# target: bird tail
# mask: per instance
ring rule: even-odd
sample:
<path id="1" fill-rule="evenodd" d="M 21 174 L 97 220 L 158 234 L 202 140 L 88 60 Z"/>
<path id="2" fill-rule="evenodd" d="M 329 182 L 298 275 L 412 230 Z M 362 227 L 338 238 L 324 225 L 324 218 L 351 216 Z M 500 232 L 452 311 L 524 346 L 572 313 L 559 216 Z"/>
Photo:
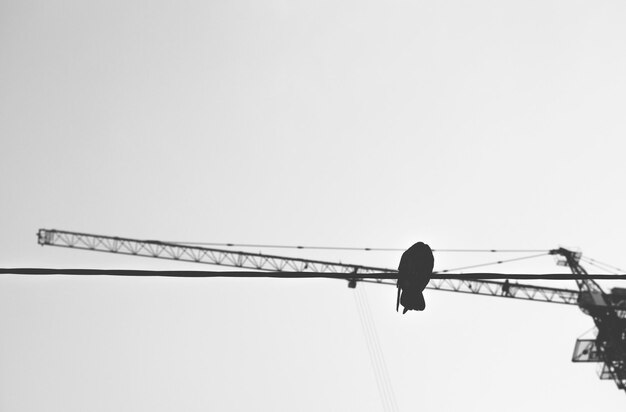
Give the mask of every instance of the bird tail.
<path id="1" fill-rule="evenodd" d="M 399 311 L 399 307 L 401 294 L 401 289 L 398 283 L 397 288 L 397 296 L 396 309 L 397 313 Z"/>

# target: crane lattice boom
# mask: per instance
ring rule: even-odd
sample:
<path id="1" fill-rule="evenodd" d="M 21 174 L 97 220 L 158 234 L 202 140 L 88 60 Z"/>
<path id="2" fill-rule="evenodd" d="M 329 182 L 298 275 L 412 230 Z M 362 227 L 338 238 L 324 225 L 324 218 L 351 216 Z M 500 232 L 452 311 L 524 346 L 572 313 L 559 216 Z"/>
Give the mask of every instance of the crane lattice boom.
<path id="1" fill-rule="evenodd" d="M 393 285 L 397 282 L 384 279 L 365 280 L 358 274 L 397 273 L 394 269 L 281 256 L 185 245 L 156 241 L 106 236 L 58 230 L 39 229 L 37 242 L 41 245 L 46 245 L 104 252 L 182 261 L 268 271 L 318 272 L 345 274 L 352 287 L 359 281 Z M 432 279 L 426 288 L 431 289 L 474 294 L 574 305 L 578 304 L 579 292 L 575 290 L 514 283 L 481 280 L 447 279 Z"/>
<path id="2" fill-rule="evenodd" d="M 626 289 L 615 288 L 610 294 L 603 291 L 599 284 L 593 280 L 579 262 L 581 254 L 560 248 L 549 251 L 553 255 L 561 256 L 563 266 L 568 266 L 575 276 L 579 290 L 553 288 L 524 284 L 475 279 L 466 279 L 433 277 L 427 287 L 431 289 L 573 305 L 577 305 L 585 313 L 593 318 L 598 330 L 597 336 L 593 339 L 579 339 L 576 344 L 573 357 L 573 362 L 598 362 L 603 364 L 601 378 L 615 381 L 619 389 L 626 390 Z M 349 287 L 356 287 L 357 282 L 371 282 L 396 285 L 394 280 L 379 278 L 387 274 L 396 274 L 396 270 L 384 268 L 264 254 L 235 251 L 165 242 L 105 236 L 67 231 L 40 229 L 38 233 L 38 244 L 139 256 L 242 268 L 272 272 L 271 277 L 278 277 L 276 272 L 309 273 L 314 277 L 328 274 L 341 275 L 332 277 L 346 279 Z"/>

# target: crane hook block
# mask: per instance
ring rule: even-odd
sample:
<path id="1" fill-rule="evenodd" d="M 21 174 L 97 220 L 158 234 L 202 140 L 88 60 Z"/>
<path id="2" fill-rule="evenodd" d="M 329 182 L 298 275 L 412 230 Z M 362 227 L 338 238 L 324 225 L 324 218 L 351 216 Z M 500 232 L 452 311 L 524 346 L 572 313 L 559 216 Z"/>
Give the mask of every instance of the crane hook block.
<path id="1" fill-rule="evenodd" d="M 434 263 L 434 258 L 431 248 L 426 244 L 422 242 L 417 242 L 402 254 L 398 270 L 398 277 L 397 286 L 398 290 L 397 297 L 396 309 L 398 312 L 400 303 L 404 307 L 403 314 L 410 310 L 414 310 L 421 311 L 425 309 L 425 302 L 423 292 L 430 280 L 433 271 Z"/>

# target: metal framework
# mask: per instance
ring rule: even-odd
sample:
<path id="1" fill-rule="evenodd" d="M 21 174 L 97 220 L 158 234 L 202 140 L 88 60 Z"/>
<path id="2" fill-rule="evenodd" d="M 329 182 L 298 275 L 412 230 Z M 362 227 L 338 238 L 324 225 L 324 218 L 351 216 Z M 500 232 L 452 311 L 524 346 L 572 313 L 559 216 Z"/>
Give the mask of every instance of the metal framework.
<path id="1" fill-rule="evenodd" d="M 370 282 L 396 286 L 396 281 L 385 279 L 365 279 L 359 276 L 380 273 L 397 273 L 394 269 L 280 256 L 186 245 L 149 240 L 142 240 L 98 235 L 67 231 L 40 229 L 38 233 L 38 244 L 45 245 L 165 259 L 250 269 L 277 272 L 315 272 L 345 274 L 350 287 L 355 287 L 357 282 Z M 427 288 L 446 291 L 573 305 L 577 305 L 579 294 L 577 290 L 545 287 L 525 284 L 480 280 L 448 279 L 432 279 Z"/>
<path id="2" fill-rule="evenodd" d="M 430 289 L 572 305 L 577 305 L 586 314 L 592 317 L 598 331 L 596 339 L 580 339 L 576 342 L 572 362 L 597 362 L 602 364 L 600 378 L 614 381 L 619 389 L 626 391 L 626 289 L 614 288 L 610 294 L 605 293 L 580 264 L 581 254 L 562 248 L 551 250 L 550 254 L 562 257 L 559 264 L 570 268 L 579 290 L 543 287 L 534 285 L 475 279 L 462 279 L 435 274 L 426 288 Z M 313 277 L 324 276 L 348 280 L 348 286 L 354 288 L 358 282 L 367 282 L 396 285 L 395 279 L 383 278 L 386 274 L 396 274 L 396 270 L 384 268 L 238 251 L 232 251 L 208 247 L 193 246 L 149 240 L 142 240 L 57 230 L 39 229 L 38 234 L 38 244 L 78 249 L 173 260 L 267 271 L 270 277 L 281 277 L 275 272 L 309 274 Z"/>
<path id="3" fill-rule="evenodd" d="M 576 280 L 580 293 L 578 305 L 583 312 L 592 317 L 597 328 L 597 334 L 595 339 L 579 339 L 576 343 L 572 359 L 573 362 L 597 362 L 603 364 L 599 375 L 601 379 L 613 380 L 619 389 L 626 391 L 626 297 L 625 290 L 616 288 L 609 294 L 605 293 L 599 285 L 592 279 Z M 587 275 L 587 271 L 579 263 L 581 254 L 561 248 L 552 252 L 563 257 L 563 264 L 569 266 L 573 274 Z"/>

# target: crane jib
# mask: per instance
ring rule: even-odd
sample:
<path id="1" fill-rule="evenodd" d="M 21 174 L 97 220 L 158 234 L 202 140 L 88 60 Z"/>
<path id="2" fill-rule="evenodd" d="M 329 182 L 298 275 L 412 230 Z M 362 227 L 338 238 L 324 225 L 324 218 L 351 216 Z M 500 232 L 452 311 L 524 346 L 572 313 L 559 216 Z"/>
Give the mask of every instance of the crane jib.
<path id="1" fill-rule="evenodd" d="M 199 263 L 267 271 L 288 271 L 336 273 L 343 274 L 349 281 L 348 286 L 356 286 L 356 281 L 396 285 L 395 279 L 367 278 L 369 273 L 382 273 L 395 274 L 396 270 L 361 265 L 320 261 L 305 259 L 243 252 L 227 251 L 211 248 L 181 245 L 148 240 L 142 240 L 57 230 L 40 229 L 37 234 L 39 244 L 53 246 L 111 253 Z M 563 289 L 534 285 L 500 282 L 493 280 L 454 279 L 448 274 L 445 279 L 436 272 L 426 288 L 430 289 L 487 296 L 502 297 L 560 304 L 577 305 L 579 294 L 577 290 Z"/>

